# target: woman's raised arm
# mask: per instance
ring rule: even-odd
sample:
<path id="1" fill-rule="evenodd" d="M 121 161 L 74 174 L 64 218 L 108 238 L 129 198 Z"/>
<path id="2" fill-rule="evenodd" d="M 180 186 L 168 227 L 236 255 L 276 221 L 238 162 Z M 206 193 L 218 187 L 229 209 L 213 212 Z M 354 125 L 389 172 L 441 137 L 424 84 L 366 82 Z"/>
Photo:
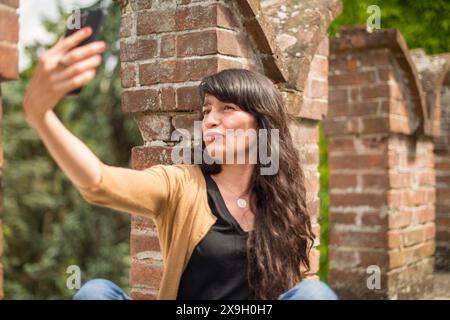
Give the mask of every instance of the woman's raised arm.
<path id="1" fill-rule="evenodd" d="M 77 137 L 68 130 L 61 122 L 53 111 L 49 110 L 39 122 L 32 123 L 49 152 L 58 165 L 69 178 L 76 187 L 89 188 L 98 184 L 101 178 L 101 160 Z"/>
<path id="2" fill-rule="evenodd" d="M 84 28 L 66 38 L 61 38 L 57 44 L 40 56 L 36 69 L 24 96 L 23 105 L 26 120 L 39 134 L 48 150 L 57 163 L 75 185 L 83 187 L 94 186 L 100 179 L 100 161 L 89 149 L 84 143 L 66 129 L 52 110 L 61 99 L 69 92 L 85 84 L 94 78 L 96 67 L 100 65 L 102 59 L 100 53 L 105 49 L 105 42 L 98 41 L 79 47 L 75 47 L 91 35 L 92 29 Z"/>
<path id="3" fill-rule="evenodd" d="M 81 29 L 69 37 L 62 39 L 53 47 L 41 56 L 36 70 L 24 97 L 23 106 L 26 120 L 38 133 L 50 154 L 80 192 L 84 199 L 91 203 L 116 209 L 122 211 L 144 215 L 156 218 L 166 210 L 177 183 L 175 178 L 180 170 L 158 166 L 153 167 L 142 171 L 110 166 L 105 164 L 78 138 L 67 129 L 52 110 L 58 102 L 69 92 L 89 82 L 95 76 L 95 69 L 101 62 L 100 54 L 104 49 L 104 42 L 96 42 L 80 47 L 75 47 L 90 35 L 89 29 Z"/>

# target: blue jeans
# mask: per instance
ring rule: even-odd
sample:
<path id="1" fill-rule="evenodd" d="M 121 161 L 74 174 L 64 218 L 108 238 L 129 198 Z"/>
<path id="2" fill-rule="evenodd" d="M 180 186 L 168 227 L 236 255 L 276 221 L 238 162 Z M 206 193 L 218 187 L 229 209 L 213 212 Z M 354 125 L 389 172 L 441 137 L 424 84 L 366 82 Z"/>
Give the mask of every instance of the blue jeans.
<path id="1" fill-rule="evenodd" d="M 131 298 L 119 287 L 111 281 L 103 279 L 93 279 L 84 284 L 77 293 L 73 297 L 74 300 L 131 300 Z M 302 281 L 295 286 L 279 296 L 279 300 L 338 300 L 337 296 L 331 288 L 326 284 L 318 280 L 307 279 Z"/>
<path id="2" fill-rule="evenodd" d="M 85 283 L 74 296 L 72 300 L 133 300 L 125 293 L 126 292 L 110 280 L 102 279 L 92 279 Z"/>

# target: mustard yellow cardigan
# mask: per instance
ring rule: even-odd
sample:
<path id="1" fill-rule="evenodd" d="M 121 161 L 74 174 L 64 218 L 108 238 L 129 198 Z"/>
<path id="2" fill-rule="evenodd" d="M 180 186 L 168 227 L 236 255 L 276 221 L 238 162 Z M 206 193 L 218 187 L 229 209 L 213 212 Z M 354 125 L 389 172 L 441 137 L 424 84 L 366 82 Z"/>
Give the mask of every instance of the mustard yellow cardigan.
<path id="1" fill-rule="evenodd" d="M 217 217 L 212 213 L 208 204 L 206 183 L 199 165 L 157 165 L 141 170 L 111 166 L 101 163 L 101 180 L 96 186 L 89 188 L 76 187 L 87 202 L 97 205 L 111 208 L 121 211 L 144 216 L 152 218 L 157 228 L 164 268 L 159 291 L 157 299 L 172 300 L 176 299 L 181 277 L 194 249 L 216 221 Z M 319 280 L 316 269 L 311 271 L 304 277 Z M 317 251 L 311 250 L 310 259 Z"/>
<path id="2" fill-rule="evenodd" d="M 137 170 L 111 166 L 101 163 L 101 180 L 96 186 L 89 188 L 84 188 L 76 186 L 83 198 L 90 203 L 115 209 L 121 211 L 144 216 L 152 218 L 157 228 L 164 268 L 160 288 L 157 299 L 176 299 L 180 280 L 183 272 L 195 247 L 206 234 L 215 222 L 217 218 L 211 211 L 208 204 L 206 185 L 203 175 L 198 165 L 156 165 L 143 170 Z"/>

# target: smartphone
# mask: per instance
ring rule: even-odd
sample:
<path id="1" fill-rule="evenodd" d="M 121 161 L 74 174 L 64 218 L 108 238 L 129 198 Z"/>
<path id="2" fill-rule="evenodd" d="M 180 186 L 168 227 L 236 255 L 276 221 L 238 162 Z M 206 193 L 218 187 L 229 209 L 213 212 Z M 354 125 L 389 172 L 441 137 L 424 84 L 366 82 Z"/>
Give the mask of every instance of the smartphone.
<path id="1" fill-rule="evenodd" d="M 74 33 L 83 28 L 88 26 L 92 28 L 92 33 L 89 37 L 76 46 L 79 47 L 95 41 L 99 40 L 101 29 L 103 24 L 104 14 L 102 9 L 81 9 L 79 10 L 75 10 L 69 19 L 66 25 L 67 26 L 65 34 L 65 37 L 69 36 Z M 80 93 L 83 87 L 81 87 L 68 93 L 67 95 L 75 95 Z"/>

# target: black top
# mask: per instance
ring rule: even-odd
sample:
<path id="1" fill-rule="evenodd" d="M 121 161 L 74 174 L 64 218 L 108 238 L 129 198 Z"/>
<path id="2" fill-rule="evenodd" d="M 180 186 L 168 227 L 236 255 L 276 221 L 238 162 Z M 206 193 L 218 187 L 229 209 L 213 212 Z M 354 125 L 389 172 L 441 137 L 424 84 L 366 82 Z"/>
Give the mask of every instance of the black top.
<path id="1" fill-rule="evenodd" d="M 186 268 L 181 278 L 177 299 L 183 300 L 190 299 L 198 299 L 213 300 L 222 299 L 227 300 L 248 299 L 249 290 L 248 286 L 246 252 L 246 241 L 249 233 L 244 231 L 226 207 L 224 200 L 215 181 L 208 174 L 203 173 L 207 187 L 208 202 L 212 212 L 218 219 L 205 236 L 199 243 L 194 250 Z"/>

